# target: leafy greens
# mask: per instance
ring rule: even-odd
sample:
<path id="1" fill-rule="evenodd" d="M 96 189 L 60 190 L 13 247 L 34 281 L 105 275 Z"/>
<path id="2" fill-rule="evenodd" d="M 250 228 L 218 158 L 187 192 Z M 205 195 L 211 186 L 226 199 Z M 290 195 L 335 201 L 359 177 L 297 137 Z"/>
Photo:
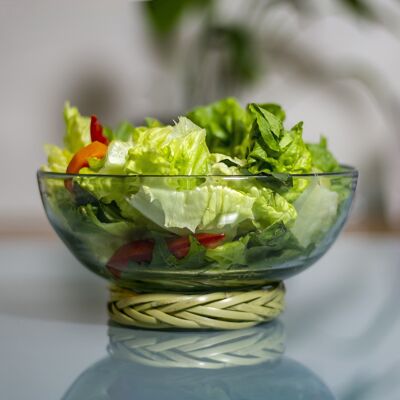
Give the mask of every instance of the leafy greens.
<path id="1" fill-rule="evenodd" d="M 281 106 L 273 103 L 251 103 L 244 109 L 235 98 L 226 98 L 208 105 L 194 108 L 172 125 L 166 125 L 153 118 L 146 118 L 146 125 L 136 127 L 128 122 L 121 123 L 117 129 L 104 128 L 103 132 L 109 141 L 106 155 L 101 158 L 92 157 L 73 179 L 74 188 L 72 193 L 68 193 L 63 185 L 54 182 L 51 204 L 54 214 L 61 214 L 69 231 L 81 236 L 83 248 L 96 247 L 96 235 L 107 242 L 102 251 L 102 261 L 110 258 L 117 248 L 127 242 L 140 239 L 152 240 L 154 251 L 148 267 L 166 266 L 183 269 L 198 263 L 207 268 L 226 269 L 250 266 L 257 268 L 268 260 L 271 264 L 289 261 L 297 255 L 309 253 L 316 242 L 327 233 L 335 222 L 340 202 L 347 196 L 340 184 L 332 187 L 326 182 L 298 177 L 294 178 L 292 174 L 311 174 L 317 172 L 331 172 L 339 169 L 339 164 L 327 147 L 326 137 L 322 137 L 319 144 L 306 144 L 303 139 L 303 123 L 299 122 L 290 129 L 284 127 L 285 113 Z M 80 115 L 78 109 L 67 103 L 64 110 L 66 129 L 64 140 L 65 148 L 49 145 L 45 147 L 48 159 L 47 171 L 64 172 L 76 153 L 91 143 L 90 118 Z M 191 240 L 188 252 L 181 260 L 170 253 L 166 240 L 187 236 Z M 198 233 L 224 234 L 224 241 L 207 249 L 192 236 Z M 131 261 L 131 268 L 141 268 L 141 262 Z M 116 179 L 108 175 L 123 175 L 125 179 Z"/>

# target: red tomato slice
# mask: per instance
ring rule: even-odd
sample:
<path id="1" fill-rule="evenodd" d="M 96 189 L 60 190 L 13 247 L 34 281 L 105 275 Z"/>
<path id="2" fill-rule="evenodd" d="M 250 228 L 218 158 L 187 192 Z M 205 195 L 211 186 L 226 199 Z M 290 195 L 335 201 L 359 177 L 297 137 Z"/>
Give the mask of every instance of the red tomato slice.
<path id="1" fill-rule="evenodd" d="M 116 278 L 120 278 L 121 272 L 126 268 L 130 261 L 137 262 L 151 262 L 154 248 L 154 241 L 150 240 L 137 240 L 126 244 L 119 248 L 107 263 L 107 268 Z M 167 245 L 169 250 L 176 258 L 181 259 L 188 255 L 190 247 L 190 241 L 188 236 L 167 240 Z M 193 235 L 201 245 L 209 249 L 217 247 L 221 243 L 225 236 L 223 233 L 217 234 L 202 233 Z"/>
<path id="2" fill-rule="evenodd" d="M 180 237 L 182 238 L 172 239 L 167 242 L 168 247 L 170 251 L 176 258 L 180 259 L 186 257 L 189 252 L 190 244 L 189 237 Z M 194 236 L 199 243 L 203 246 L 210 249 L 218 246 L 225 237 L 224 233 L 218 234 L 202 233 L 200 234 L 195 234 Z"/>
<path id="3" fill-rule="evenodd" d="M 167 241 L 167 245 L 169 250 L 175 257 L 179 259 L 183 258 L 188 254 L 190 246 L 190 242 L 188 237 L 182 237 L 175 239 L 171 239 Z"/>
<path id="4" fill-rule="evenodd" d="M 200 244 L 207 248 L 211 249 L 216 247 L 221 244 L 221 243 L 225 237 L 224 233 L 217 234 L 203 233 L 199 233 L 201 234 L 196 234 L 194 235 L 197 240 L 198 240 Z"/>

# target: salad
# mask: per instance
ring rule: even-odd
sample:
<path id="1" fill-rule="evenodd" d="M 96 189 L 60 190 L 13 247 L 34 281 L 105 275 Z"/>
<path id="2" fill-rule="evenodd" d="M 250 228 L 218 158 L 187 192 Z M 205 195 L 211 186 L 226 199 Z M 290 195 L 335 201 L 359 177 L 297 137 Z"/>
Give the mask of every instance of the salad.
<path id="1" fill-rule="evenodd" d="M 243 108 L 235 98 L 227 98 L 205 106 L 196 107 L 169 125 L 148 117 L 141 127 L 124 122 L 114 129 L 103 126 L 96 116 L 82 116 L 76 108 L 67 103 L 64 110 L 66 129 L 63 148 L 53 145 L 45 145 L 49 163 L 41 169 L 55 179 L 47 182 L 47 212 L 56 229 L 70 246 L 79 247 L 80 257 L 86 264 L 95 264 L 99 273 L 113 279 L 128 279 L 141 271 L 162 270 L 185 271 L 218 271 L 269 268 L 290 264 L 295 259 L 316 257 L 319 244 L 331 242 L 326 237 L 337 234 L 345 217 L 341 217 L 341 207 L 348 207 L 351 187 L 338 178 L 315 174 L 341 171 L 339 164 L 328 148 L 324 136 L 317 145 L 304 142 L 302 121 L 289 129 L 284 126 L 285 113 L 281 106 L 272 103 L 250 104 Z"/>

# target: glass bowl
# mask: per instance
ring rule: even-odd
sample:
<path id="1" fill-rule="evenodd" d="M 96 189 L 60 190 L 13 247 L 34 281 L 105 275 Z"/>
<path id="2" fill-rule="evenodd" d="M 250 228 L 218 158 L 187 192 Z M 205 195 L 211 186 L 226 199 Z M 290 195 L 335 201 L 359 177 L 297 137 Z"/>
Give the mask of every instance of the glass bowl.
<path id="1" fill-rule="evenodd" d="M 93 272 L 111 281 L 120 287 L 142 292 L 179 292 L 188 293 L 256 289 L 288 278 L 306 269 L 322 256 L 333 243 L 346 221 L 353 198 L 359 172 L 352 167 L 342 166 L 340 172 L 293 175 L 275 174 L 259 176 L 143 176 L 121 175 L 72 175 L 39 171 L 37 174 L 41 196 L 48 219 L 59 236 L 78 260 Z"/>

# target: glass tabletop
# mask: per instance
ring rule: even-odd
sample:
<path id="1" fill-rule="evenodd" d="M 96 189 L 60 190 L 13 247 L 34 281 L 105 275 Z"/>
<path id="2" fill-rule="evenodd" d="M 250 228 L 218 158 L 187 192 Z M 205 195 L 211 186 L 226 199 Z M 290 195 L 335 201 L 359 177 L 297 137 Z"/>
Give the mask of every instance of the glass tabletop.
<path id="1" fill-rule="evenodd" d="M 190 332 L 152 331 L 125 328 L 109 323 L 106 315 L 107 283 L 91 274 L 79 265 L 57 240 L 9 240 L 0 242 L 0 263 L 2 274 L 0 285 L 0 399 L 10 399 L 167 399 L 330 399 L 349 400 L 400 399 L 400 315 L 398 304 L 398 288 L 400 281 L 400 241 L 398 237 L 343 235 L 325 257 L 308 271 L 287 281 L 286 311 L 278 320 L 245 330 L 231 331 Z"/>

